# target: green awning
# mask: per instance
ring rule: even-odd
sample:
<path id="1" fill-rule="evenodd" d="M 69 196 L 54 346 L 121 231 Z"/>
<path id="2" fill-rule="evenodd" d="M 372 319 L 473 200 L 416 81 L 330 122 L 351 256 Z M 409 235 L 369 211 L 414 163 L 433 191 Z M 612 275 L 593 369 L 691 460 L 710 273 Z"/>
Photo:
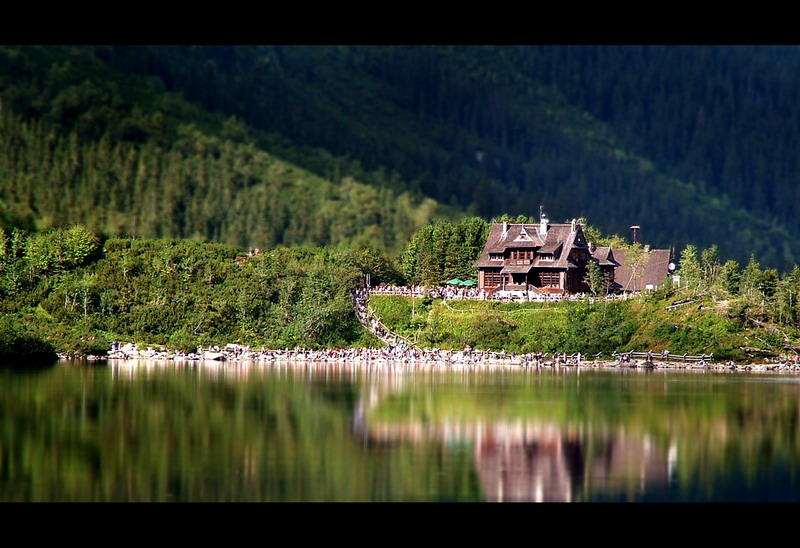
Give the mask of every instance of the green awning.
<path id="1" fill-rule="evenodd" d="M 462 282 L 462 285 L 469 286 L 473 286 L 477 284 L 477 282 L 473 280 L 467 280 Z"/>
<path id="2" fill-rule="evenodd" d="M 455 278 L 445 282 L 445 284 L 454 285 L 461 285 L 463 284 L 462 280 L 458 279 L 459 278 Z"/>

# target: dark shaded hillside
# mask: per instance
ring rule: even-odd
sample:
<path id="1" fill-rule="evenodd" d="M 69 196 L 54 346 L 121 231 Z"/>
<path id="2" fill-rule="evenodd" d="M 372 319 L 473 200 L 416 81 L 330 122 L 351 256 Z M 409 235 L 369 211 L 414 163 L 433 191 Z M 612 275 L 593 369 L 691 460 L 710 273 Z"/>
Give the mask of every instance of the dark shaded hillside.
<path id="1" fill-rule="evenodd" d="M 735 204 L 796 228 L 799 220 L 795 207 L 799 197 L 800 147 L 800 82 L 795 78 L 800 68 L 800 47 L 551 47 L 525 51 L 524 72 L 559 89 L 570 102 L 612 126 L 628 148 L 651 159 L 666 172 L 716 194 L 727 194 Z"/>
<path id="2" fill-rule="evenodd" d="M 767 264 L 784 267 L 798 260 L 798 250 L 791 241 L 798 223 L 792 209 L 795 140 L 797 85 L 788 78 L 800 57 L 794 50 L 764 50 L 755 48 L 346 47 L 117 47 L 96 49 L 97 56 L 118 70 L 158 77 L 167 90 L 177 90 L 210 110 L 238 116 L 253 127 L 279 133 L 297 146 L 318 147 L 358 163 L 325 163 L 292 157 L 293 161 L 333 179 L 361 166 L 375 175 L 371 184 L 418 190 L 444 203 L 488 217 L 503 212 L 533 214 L 542 202 L 555 219 L 584 215 L 607 232 L 624 232 L 631 223 L 642 224 L 645 238 L 657 245 L 719 244 L 723 253 L 742 260 L 754 252 Z"/>

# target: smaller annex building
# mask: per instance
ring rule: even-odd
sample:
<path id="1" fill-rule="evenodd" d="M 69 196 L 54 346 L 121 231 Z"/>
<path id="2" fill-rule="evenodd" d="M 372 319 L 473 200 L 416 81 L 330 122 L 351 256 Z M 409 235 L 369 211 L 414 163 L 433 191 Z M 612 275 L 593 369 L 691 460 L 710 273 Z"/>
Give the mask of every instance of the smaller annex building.
<path id="1" fill-rule="evenodd" d="M 539 223 L 493 223 L 483 250 L 474 266 L 478 271 L 478 288 L 491 293 L 497 290 L 547 294 L 571 294 L 588 292 L 589 288 L 585 281 L 587 264 L 594 261 L 612 281 L 609 290 L 613 292 L 634 292 L 657 288 L 668 274 L 672 256 L 671 249 L 655 249 L 645 246 L 642 256 L 637 257 L 625 250 L 615 250 L 610 247 L 597 247 L 587 241 L 580 223 L 575 220 L 562 224 L 550 223 L 545 215 L 541 215 Z"/>

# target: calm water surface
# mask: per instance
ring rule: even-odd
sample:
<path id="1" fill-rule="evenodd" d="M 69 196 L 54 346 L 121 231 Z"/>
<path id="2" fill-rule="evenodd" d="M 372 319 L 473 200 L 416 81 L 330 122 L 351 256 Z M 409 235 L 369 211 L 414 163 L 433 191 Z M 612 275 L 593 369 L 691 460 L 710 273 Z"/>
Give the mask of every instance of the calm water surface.
<path id="1" fill-rule="evenodd" d="M 404 365 L 358 366 L 301 363 L 279 366 L 123 362 L 106 364 L 61 363 L 41 369 L 0 368 L 0 501 L 800 501 L 800 378 L 774 375 L 640 371 L 530 371 L 486 368 L 438 370 Z"/>

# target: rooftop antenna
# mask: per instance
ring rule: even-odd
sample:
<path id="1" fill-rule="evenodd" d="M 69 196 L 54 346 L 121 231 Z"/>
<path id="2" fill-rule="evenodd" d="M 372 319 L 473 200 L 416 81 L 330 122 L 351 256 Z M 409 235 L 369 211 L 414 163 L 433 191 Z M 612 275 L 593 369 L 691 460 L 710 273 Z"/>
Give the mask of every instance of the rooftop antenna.
<path id="1" fill-rule="evenodd" d="M 634 225 L 629 228 L 632 232 L 633 243 L 635 244 L 637 243 L 637 239 L 638 231 L 640 230 L 640 226 L 638 225 Z"/>

